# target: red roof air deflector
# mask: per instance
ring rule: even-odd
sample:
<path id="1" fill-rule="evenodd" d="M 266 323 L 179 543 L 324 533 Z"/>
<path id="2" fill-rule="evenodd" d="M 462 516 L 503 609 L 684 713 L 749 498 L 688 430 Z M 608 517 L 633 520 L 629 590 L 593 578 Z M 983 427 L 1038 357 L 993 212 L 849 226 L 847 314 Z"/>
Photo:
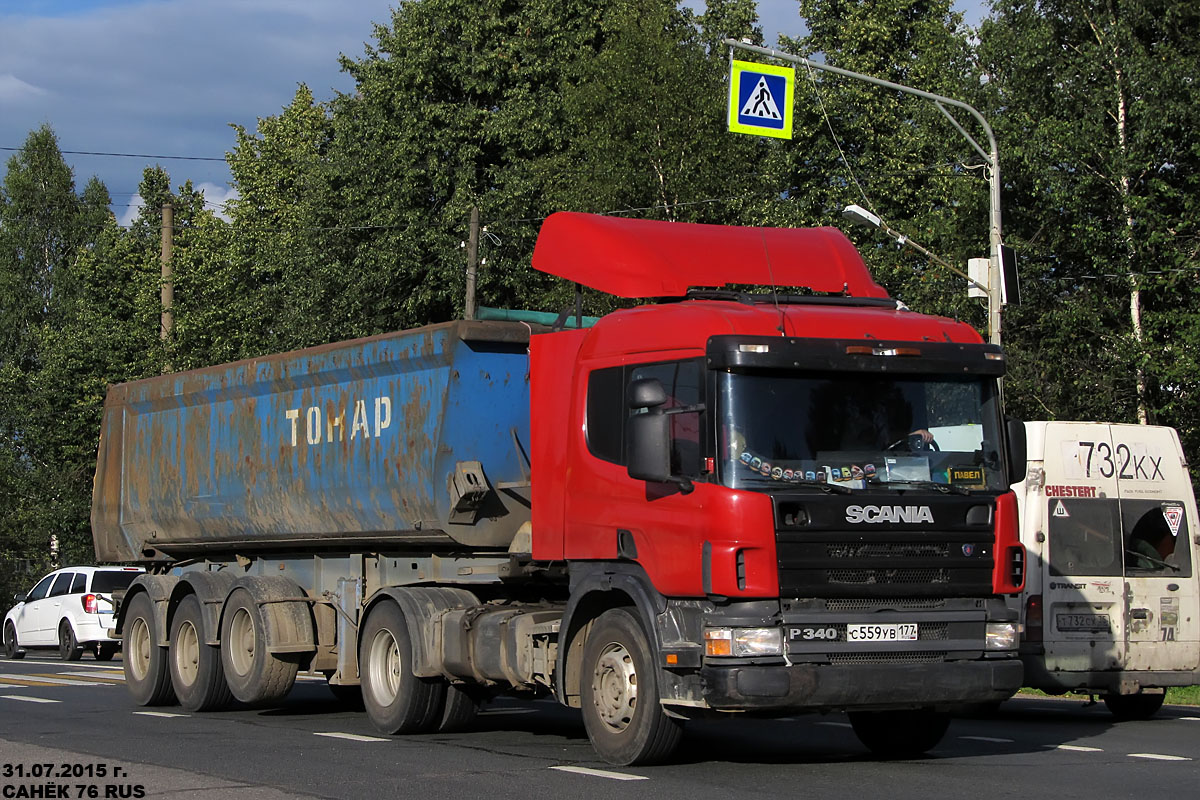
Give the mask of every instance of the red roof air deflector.
<path id="1" fill-rule="evenodd" d="M 820 293 L 844 293 L 856 297 L 887 298 L 886 290 L 874 282 L 854 245 L 836 228 L 755 228 L 633 219 L 560 211 L 546 218 L 536 244 L 532 263 L 536 269 L 609 294 L 628 298 L 685 296 L 689 287 L 720 287 L 730 284 L 806 287 Z"/>

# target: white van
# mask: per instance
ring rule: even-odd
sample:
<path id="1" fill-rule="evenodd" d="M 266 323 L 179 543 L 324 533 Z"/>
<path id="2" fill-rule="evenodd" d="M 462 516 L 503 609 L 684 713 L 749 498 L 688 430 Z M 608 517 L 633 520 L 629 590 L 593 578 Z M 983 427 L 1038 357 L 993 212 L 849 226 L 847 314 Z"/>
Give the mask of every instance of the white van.
<path id="1" fill-rule="evenodd" d="M 1163 687 L 1200 684 L 1200 593 L 1197 589 L 1197 557 L 1200 529 L 1189 473 L 1177 432 L 1172 428 L 1092 422 L 1027 422 L 1028 464 L 1026 480 L 1013 486 L 1018 496 L 1022 542 L 1028 550 L 1026 589 L 1009 603 L 1019 603 L 1024 630 L 1020 651 L 1025 665 L 1025 685 L 1056 694 L 1075 691 L 1102 695 L 1110 711 L 1119 719 L 1149 718 L 1163 705 Z"/>

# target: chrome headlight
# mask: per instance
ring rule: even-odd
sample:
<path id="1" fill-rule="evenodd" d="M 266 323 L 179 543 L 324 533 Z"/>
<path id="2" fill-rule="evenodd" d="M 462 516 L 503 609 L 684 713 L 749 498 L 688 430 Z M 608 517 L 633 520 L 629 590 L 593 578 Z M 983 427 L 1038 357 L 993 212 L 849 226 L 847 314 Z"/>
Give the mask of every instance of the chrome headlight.
<path id="1" fill-rule="evenodd" d="M 705 651 L 707 656 L 731 656 L 738 657 L 777 656 L 782 655 L 783 649 L 782 628 L 710 628 L 705 630 Z"/>

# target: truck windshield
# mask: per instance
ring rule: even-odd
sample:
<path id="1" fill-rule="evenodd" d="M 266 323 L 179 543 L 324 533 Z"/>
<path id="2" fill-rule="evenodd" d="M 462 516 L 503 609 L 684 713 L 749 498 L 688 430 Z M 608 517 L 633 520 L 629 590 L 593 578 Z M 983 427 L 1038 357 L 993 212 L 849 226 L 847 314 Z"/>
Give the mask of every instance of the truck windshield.
<path id="1" fill-rule="evenodd" d="M 999 414 L 992 380 L 975 377 L 868 374 L 847 372 L 718 372 L 718 441 L 721 483 L 730 487 L 786 491 L 788 484 L 838 491 L 923 488 L 947 492 L 994 491 L 1006 489 Z"/>

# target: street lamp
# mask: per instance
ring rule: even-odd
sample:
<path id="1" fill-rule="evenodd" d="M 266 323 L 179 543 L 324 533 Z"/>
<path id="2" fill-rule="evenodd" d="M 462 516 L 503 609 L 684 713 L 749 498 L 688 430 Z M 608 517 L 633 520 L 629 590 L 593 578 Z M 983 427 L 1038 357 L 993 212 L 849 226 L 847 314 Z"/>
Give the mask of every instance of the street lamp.
<path id="1" fill-rule="evenodd" d="M 853 204 L 847 206 L 842 213 L 843 218 L 855 224 L 879 229 L 892 238 L 902 247 L 910 247 L 917 251 L 930 260 L 944 267 L 967 280 L 972 285 L 988 296 L 988 287 L 977 281 L 969 275 L 934 253 L 910 239 L 905 235 L 889 227 L 881 218 L 858 205 Z"/>
<path id="2" fill-rule="evenodd" d="M 993 344 L 1001 344 L 1001 315 L 1003 298 L 1001 289 L 1002 255 L 1000 187 L 1000 173 L 997 143 L 991 127 L 976 109 L 962 101 L 878 78 L 732 39 L 726 39 L 723 43 L 731 47 L 756 53 L 763 56 L 798 64 L 810 69 L 825 71 L 907 93 L 932 101 L 951 124 L 986 161 L 989 181 L 989 257 L 987 286 L 983 288 L 988 298 L 988 339 Z M 987 138 L 988 150 L 984 149 L 963 127 L 948 110 L 947 106 L 958 108 L 968 113 L 980 124 Z"/>

